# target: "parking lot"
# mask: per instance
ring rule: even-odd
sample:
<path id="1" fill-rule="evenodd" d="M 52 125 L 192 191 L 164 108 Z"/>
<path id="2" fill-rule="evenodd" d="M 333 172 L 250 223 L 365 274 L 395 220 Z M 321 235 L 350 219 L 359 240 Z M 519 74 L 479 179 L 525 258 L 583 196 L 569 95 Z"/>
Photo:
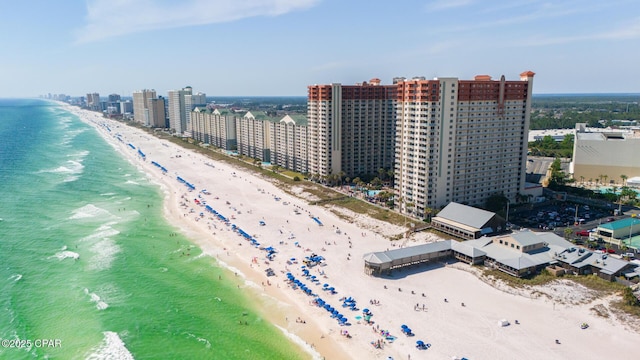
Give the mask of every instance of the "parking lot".
<path id="1" fill-rule="evenodd" d="M 558 202 L 551 204 L 547 204 L 533 208 L 527 211 L 519 211 L 514 215 L 510 214 L 509 219 L 510 223 L 519 227 L 527 228 L 533 231 L 551 231 L 559 236 L 564 237 L 566 228 L 572 228 L 570 240 L 577 244 L 583 244 L 587 246 L 587 240 L 589 240 L 589 232 L 595 230 L 600 224 L 609 222 L 624 218 L 626 216 L 615 216 L 613 207 L 609 208 L 603 208 L 566 202 Z M 604 243 L 592 244 L 592 248 L 598 249 L 604 249 Z"/>

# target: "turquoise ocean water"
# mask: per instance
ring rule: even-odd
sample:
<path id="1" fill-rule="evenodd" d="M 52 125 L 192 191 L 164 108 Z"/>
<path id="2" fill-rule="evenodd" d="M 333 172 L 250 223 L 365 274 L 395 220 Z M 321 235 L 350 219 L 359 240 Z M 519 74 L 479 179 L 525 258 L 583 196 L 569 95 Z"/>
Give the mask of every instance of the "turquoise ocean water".
<path id="1" fill-rule="evenodd" d="M 247 294 L 237 288 L 235 280 L 196 247 L 167 224 L 162 215 L 162 199 L 159 189 L 127 162 L 90 127 L 55 104 L 39 100 L 20 100 L 0 99 L 0 339 L 0 359 L 300 359 L 308 357 L 276 328 L 259 316 Z"/>

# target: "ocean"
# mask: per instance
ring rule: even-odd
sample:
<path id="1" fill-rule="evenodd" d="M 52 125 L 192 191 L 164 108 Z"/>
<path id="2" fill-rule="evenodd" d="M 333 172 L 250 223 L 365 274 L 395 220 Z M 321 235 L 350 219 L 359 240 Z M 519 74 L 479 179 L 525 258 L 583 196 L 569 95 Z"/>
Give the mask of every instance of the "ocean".
<path id="1" fill-rule="evenodd" d="M 0 340 L 0 359 L 302 359 L 311 357 L 281 331 L 261 317 L 248 293 L 237 287 L 237 279 L 170 226 L 162 216 L 162 196 L 160 189 L 124 159 L 88 125 L 55 103 L 34 99 L 0 99 Z"/>

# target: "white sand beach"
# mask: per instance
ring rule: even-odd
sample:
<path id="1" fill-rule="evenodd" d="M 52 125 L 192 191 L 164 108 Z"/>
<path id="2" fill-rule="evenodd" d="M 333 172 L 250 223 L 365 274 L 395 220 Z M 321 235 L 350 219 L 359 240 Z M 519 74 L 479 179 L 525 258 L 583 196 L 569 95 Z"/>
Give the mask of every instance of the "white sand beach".
<path id="1" fill-rule="evenodd" d="M 100 114 L 67 107 L 85 121 L 95 126 L 99 133 L 132 163 L 160 185 L 166 196 L 165 211 L 167 219 L 210 255 L 244 278 L 244 286 L 261 300 L 259 306 L 270 321 L 309 344 L 316 358 L 337 359 L 448 359 L 465 357 L 471 360 L 493 359 L 632 359 L 638 356 L 635 346 L 640 340 L 637 323 L 623 322 L 610 312 L 608 317 L 599 316 L 591 309 L 600 304 L 606 312 L 610 299 L 596 299 L 588 289 L 560 279 L 538 292 L 498 288 L 480 280 L 469 266 L 459 263 L 439 264 L 395 272 L 393 278 L 372 277 L 365 274 L 362 257 L 365 253 L 390 249 L 404 241 L 392 242 L 380 233 L 399 234 L 402 230 L 359 215 L 354 223 L 345 221 L 322 207 L 309 205 L 305 200 L 288 195 L 263 178 L 184 149 L 119 122 L 102 118 Z M 351 326 L 341 326 L 325 309 L 312 304 L 314 298 L 288 286 L 287 271 L 348 318 Z M 267 259 L 267 252 L 254 246 L 204 207 L 203 202 L 255 238 L 262 247 L 272 246 L 278 251 L 272 262 Z M 315 266 L 309 270 L 320 282 L 312 282 L 302 274 L 302 260 L 313 253 L 325 257 L 326 266 Z M 342 296 L 357 299 L 357 312 L 342 307 Z M 419 239 L 411 239 L 406 245 L 438 240 L 433 235 L 420 234 Z M 365 307 L 372 312 L 372 326 L 357 318 Z M 409 337 L 400 333 L 403 323 L 411 328 L 415 336 Z M 415 348 L 417 339 L 431 345 L 426 351 Z M 397 339 L 388 342 L 379 333 L 384 329 Z M 336 289 L 336 295 L 322 289 L 325 282 Z M 194 192 L 177 180 L 178 176 L 195 187 Z M 266 277 L 266 268 L 272 268 L 276 276 Z M 509 320 L 510 326 L 498 326 L 501 319 Z M 166 174 L 151 161 L 167 168 Z M 589 323 L 588 329 L 581 329 L 581 323 Z M 146 155 L 146 160 L 139 155 L 138 148 Z M 382 348 L 373 347 L 380 339 Z M 312 216 L 323 222 L 321 227 Z M 342 335 L 347 330 L 350 337 Z"/>

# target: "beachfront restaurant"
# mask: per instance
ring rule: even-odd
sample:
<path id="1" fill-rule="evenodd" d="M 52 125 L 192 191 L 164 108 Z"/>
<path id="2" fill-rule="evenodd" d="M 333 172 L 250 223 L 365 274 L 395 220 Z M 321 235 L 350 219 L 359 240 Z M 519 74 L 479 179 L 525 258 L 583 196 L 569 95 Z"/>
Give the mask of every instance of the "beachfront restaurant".
<path id="1" fill-rule="evenodd" d="M 393 269 L 396 269 L 439 260 L 451 257 L 452 253 L 451 246 L 451 240 L 445 240 L 431 243 L 385 251 L 368 253 L 363 256 L 365 273 L 368 275 L 380 275 L 385 274 L 389 275 Z"/>
<path id="2" fill-rule="evenodd" d="M 553 254 L 561 252 L 573 245 L 562 238 L 552 233 L 536 233 L 527 230 L 516 232 L 506 235 L 494 237 L 484 237 L 479 239 L 466 241 L 468 245 L 481 250 L 486 254 L 484 262 L 485 266 L 496 269 L 516 277 L 526 277 L 534 275 L 547 266 L 556 264 L 558 260 L 553 258 Z"/>
<path id="3" fill-rule="evenodd" d="M 505 230 L 506 226 L 506 222 L 503 218 L 492 212 L 457 203 L 452 202 L 443 209 L 430 221 L 433 228 L 461 239 L 477 239 L 483 236 L 499 234 Z"/>

